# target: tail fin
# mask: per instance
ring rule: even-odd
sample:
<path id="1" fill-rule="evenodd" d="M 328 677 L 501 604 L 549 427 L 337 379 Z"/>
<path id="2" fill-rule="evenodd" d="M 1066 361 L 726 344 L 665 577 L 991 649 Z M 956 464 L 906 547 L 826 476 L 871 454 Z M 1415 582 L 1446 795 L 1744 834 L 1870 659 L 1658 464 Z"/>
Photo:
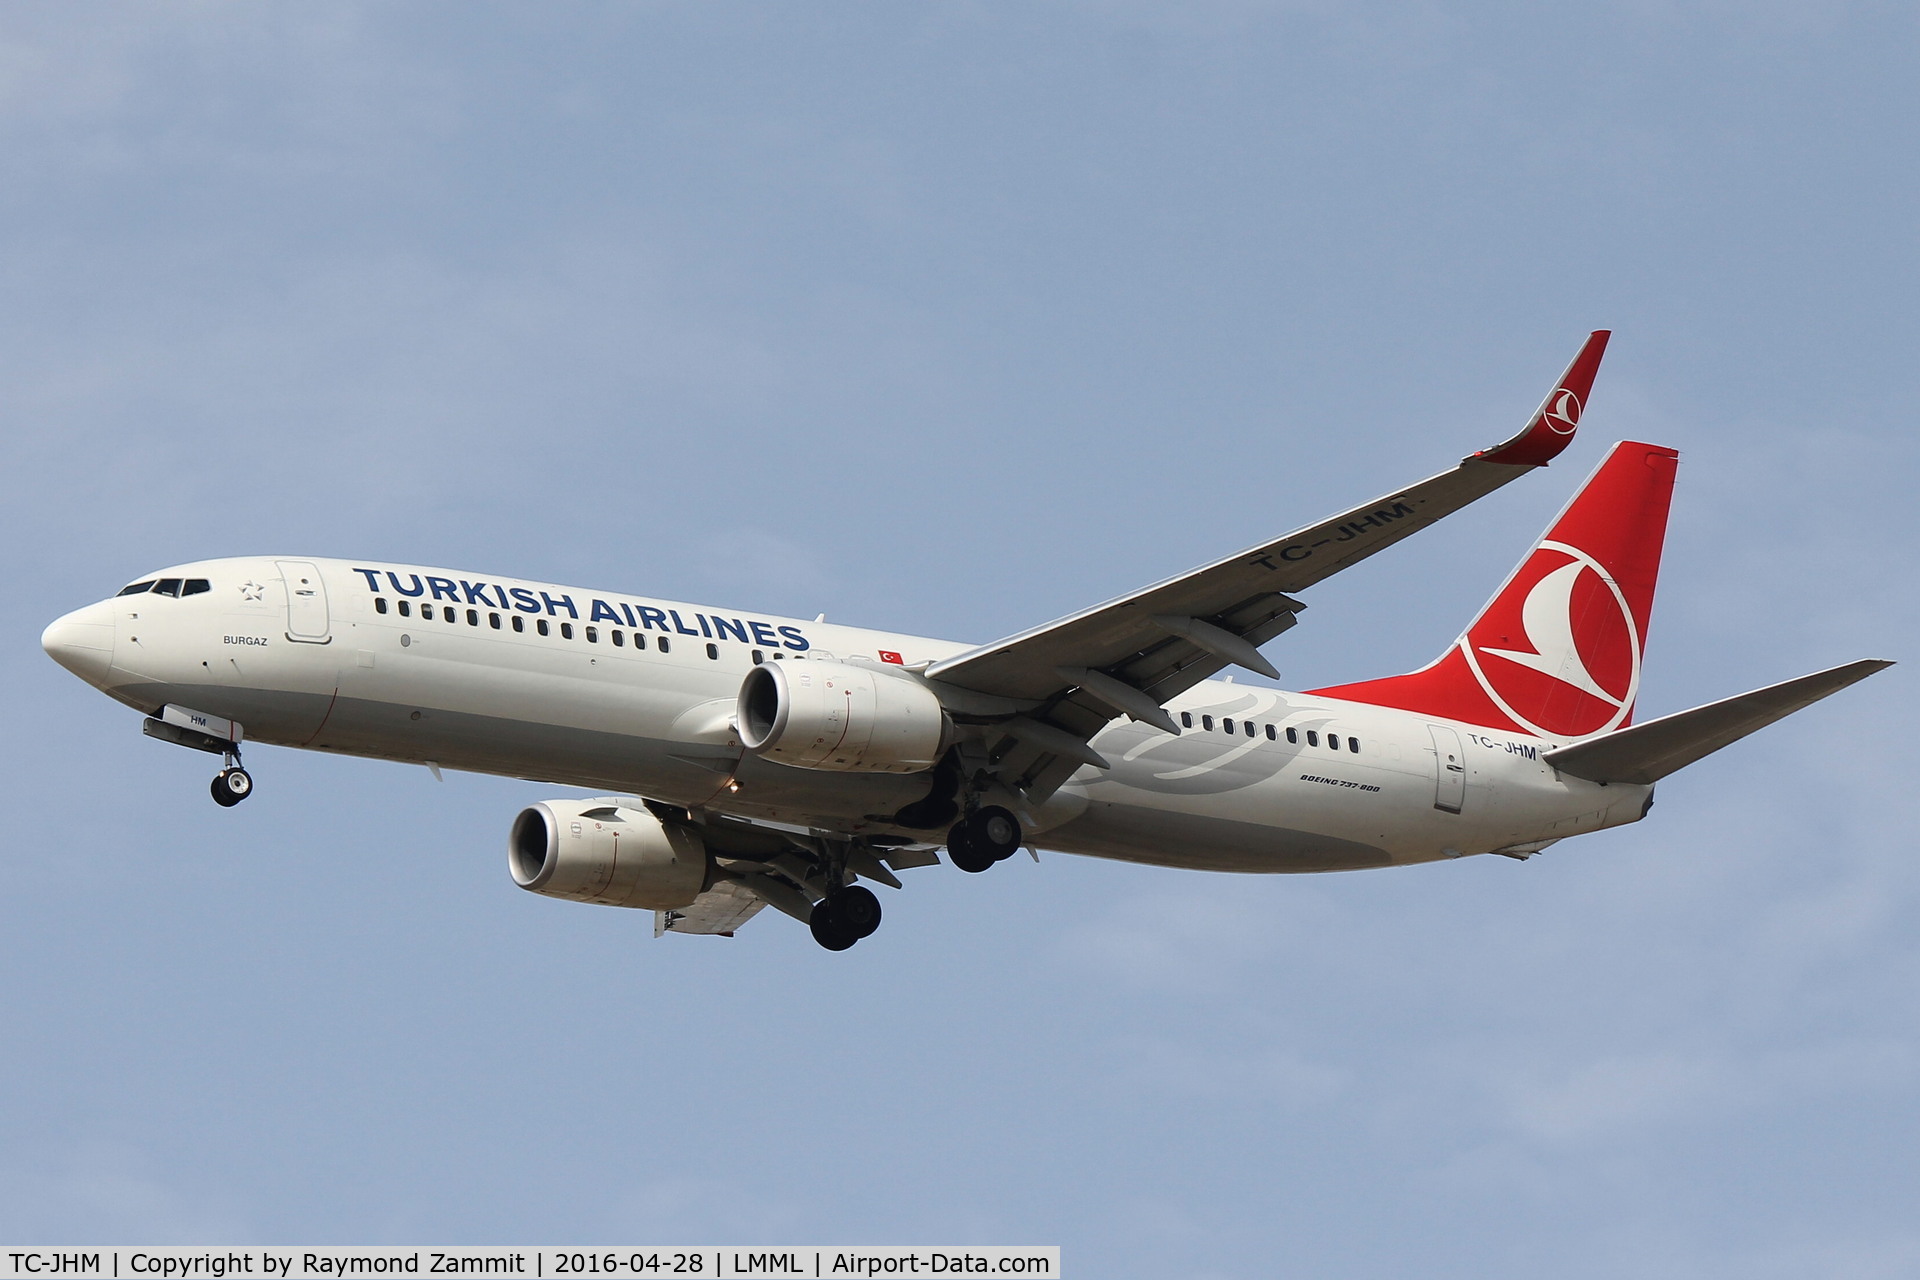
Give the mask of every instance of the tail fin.
<path id="1" fill-rule="evenodd" d="M 1320 694 L 1542 737 L 1577 738 L 1620 728 L 1631 722 L 1677 464 L 1676 450 L 1624 441 L 1616 446 L 1462 636 L 1437 661 L 1414 673 L 1313 691 Z"/>

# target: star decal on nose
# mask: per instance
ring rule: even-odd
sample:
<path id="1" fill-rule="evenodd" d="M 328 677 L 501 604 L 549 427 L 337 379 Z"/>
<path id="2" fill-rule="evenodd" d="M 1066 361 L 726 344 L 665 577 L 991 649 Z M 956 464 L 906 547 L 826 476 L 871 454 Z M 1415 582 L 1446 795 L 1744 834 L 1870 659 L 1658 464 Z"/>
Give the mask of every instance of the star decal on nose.
<path id="1" fill-rule="evenodd" d="M 240 587 L 244 599 L 248 601 L 259 601 L 263 599 L 264 586 L 251 581 Z"/>

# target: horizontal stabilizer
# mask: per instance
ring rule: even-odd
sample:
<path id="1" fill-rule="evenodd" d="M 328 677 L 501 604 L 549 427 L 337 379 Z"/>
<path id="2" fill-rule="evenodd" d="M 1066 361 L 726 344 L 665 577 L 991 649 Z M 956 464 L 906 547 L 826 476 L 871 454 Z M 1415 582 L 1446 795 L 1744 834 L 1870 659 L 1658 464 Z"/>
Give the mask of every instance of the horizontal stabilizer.
<path id="1" fill-rule="evenodd" d="M 1861 660 L 1705 705 L 1544 753 L 1542 758 L 1564 773 L 1596 782 L 1650 784 L 1794 712 L 1808 706 L 1892 664 L 1885 660 Z"/>

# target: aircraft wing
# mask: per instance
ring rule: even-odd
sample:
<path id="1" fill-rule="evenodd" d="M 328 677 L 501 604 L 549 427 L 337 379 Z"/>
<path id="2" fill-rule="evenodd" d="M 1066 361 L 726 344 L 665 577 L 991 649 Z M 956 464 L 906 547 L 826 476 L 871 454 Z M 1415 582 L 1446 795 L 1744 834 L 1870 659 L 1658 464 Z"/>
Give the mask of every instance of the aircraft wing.
<path id="1" fill-rule="evenodd" d="M 828 865 L 838 865 L 858 876 L 896 889 L 902 887 L 894 871 L 939 864 L 939 856 L 924 846 L 878 844 L 847 837 L 833 838 L 820 831 L 760 822 L 702 810 L 690 810 L 661 801 L 639 801 L 664 822 L 698 824 L 705 847 L 714 855 L 718 873 L 705 890 L 685 907 L 655 911 L 655 938 L 668 932 L 730 936 L 767 905 L 805 924 L 828 883 Z M 826 857 L 837 852 L 838 864 Z"/>
<path id="2" fill-rule="evenodd" d="M 1278 676 L 1256 647 L 1291 627 L 1303 605 L 1290 595 L 1386 548 L 1553 459 L 1571 442 L 1607 343 L 1608 330 L 1593 332 L 1523 430 L 1504 442 L 1466 458 L 1456 467 L 1305 528 L 1122 597 L 934 664 L 924 673 L 930 681 L 1019 703 L 1021 712 L 1005 724 L 1011 742 L 996 749 L 1002 778 L 1037 801 L 1084 764 L 1106 767 L 1085 742 L 1120 712 L 1170 732 L 1179 732 L 1161 708 L 1166 701 L 1232 664 Z"/>

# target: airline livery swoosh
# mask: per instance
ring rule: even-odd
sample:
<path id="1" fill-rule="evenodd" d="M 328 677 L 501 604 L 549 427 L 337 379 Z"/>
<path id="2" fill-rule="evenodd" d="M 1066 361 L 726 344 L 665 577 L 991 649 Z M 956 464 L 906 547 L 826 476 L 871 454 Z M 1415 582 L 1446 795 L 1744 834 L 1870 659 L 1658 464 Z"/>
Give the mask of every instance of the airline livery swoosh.
<path id="1" fill-rule="evenodd" d="M 1572 595 L 1577 580 L 1589 566 L 1576 559 L 1543 576 L 1530 591 L 1522 607 L 1522 625 L 1535 652 L 1482 648 L 1481 653 L 1501 657 L 1540 672 L 1618 708 L 1624 701 L 1602 688 L 1586 668 L 1573 634 Z"/>

